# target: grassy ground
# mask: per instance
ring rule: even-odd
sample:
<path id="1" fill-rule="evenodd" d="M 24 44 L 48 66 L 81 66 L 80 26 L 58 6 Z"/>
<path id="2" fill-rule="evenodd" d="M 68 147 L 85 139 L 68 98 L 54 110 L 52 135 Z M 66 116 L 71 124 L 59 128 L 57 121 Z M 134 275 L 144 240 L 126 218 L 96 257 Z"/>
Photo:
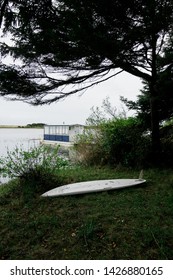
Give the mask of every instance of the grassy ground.
<path id="1" fill-rule="evenodd" d="M 166 259 L 173 259 L 173 174 L 172 170 L 144 170 L 144 177 L 147 181 L 147 184 L 142 186 L 108 192 L 96 193 L 69 197 L 41 198 L 38 192 L 33 198 L 26 193 L 26 186 L 21 186 L 16 180 L 0 188 L 0 259 L 57 259 L 61 260 L 72 259 Z M 96 168 L 77 168 L 66 171 L 60 174 L 61 179 L 61 183 L 65 183 L 98 179 L 121 178 L 138 178 L 139 171 L 113 169 L 107 168 L 102 169 Z"/>

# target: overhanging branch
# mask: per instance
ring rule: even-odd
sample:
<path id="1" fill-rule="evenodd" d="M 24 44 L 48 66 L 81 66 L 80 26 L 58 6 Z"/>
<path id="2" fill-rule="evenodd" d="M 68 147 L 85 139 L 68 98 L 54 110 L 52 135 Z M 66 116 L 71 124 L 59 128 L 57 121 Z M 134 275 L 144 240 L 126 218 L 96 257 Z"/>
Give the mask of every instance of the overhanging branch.
<path id="1" fill-rule="evenodd" d="M 118 72 L 108 75 L 111 69 L 104 69 L 95 71 L 87 75 L 84 75 L 72 77 L 68 79 L 59 81 L 57 82 L 55 78 L 52 81 L 50 77 L 51 82 L 50 84 L 46 84 L 46 83 L 39 85 L 35 88 L 35 93 L 32 93 L 32 95 L 19 94 L 19 92 L 11 92 L 7 94 L 9 95 L 4 94 L 5 98 L 9 100 L 18 100 L 23 101 L 30 104 L 37 105 L 50 104 L 59 100 L 65 98 L 78 92 L 82 92 L 82 93 L 88 89 L 109 79 L 123 72 L 123 70 L 119 70 Z M 77 88 L 76 87 L 77 85 L 81 85 L 83 84 L 84 85 Z M 69 90 L 66 91 L 66 87 L 70 87 Z M 72 89 L 73 86 L 75 86 L 75 89 Z M 93 78 L 93 81 L 89 80 Z M 0 95 L 3 95 L 2 91 Z"/>
<path id="2" fill-rule="evenodd" d="M 151 80 L 151 76 L 148 74 L 141 71 L 140 70 L 133 66 L 129 63 L 122 63 L 120 66 L 123 70 L 135 76 L 143 79 L 149 82 Z"/>

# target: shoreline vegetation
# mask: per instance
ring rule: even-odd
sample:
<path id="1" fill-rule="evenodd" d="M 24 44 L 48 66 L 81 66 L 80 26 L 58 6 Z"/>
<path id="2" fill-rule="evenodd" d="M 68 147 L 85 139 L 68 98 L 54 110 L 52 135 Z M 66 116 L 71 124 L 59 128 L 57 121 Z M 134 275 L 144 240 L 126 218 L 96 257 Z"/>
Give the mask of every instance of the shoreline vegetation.
<path id="1" fill-rule="evenodd" d="M 33 124 L 21 125 L 0 125 L 0 128 L 37 128 L 40 129 L 38 128 L 43 129 L 44 128 L 44 124 L 42 123 L 31 123 Z"/>

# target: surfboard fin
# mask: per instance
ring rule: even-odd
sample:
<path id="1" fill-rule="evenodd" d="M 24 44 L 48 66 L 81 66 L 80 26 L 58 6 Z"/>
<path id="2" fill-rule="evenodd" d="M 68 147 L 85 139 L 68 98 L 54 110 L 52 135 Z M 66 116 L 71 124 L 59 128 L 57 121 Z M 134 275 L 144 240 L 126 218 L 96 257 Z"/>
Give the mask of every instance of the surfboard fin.
<path id="1" fill-rule="evenodd" d="M 143 176 L 144 174 L 143 169 L 142 169 L 139 174 L 139 180 L 143 180 Z"/>

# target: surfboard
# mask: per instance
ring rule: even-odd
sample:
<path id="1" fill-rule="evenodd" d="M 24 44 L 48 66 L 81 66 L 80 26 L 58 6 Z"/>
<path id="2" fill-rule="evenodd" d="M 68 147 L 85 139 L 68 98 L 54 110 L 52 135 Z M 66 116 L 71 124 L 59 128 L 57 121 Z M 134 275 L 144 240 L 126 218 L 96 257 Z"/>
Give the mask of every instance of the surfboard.
<path id="1" fill-rule="evenodd" d="M 146 182 L 146 180 L 140 179 L 111 179 L 109 180 L 99 180 L 91 181 L 79 182 L 65 185 L 58 187 L 55 188 L 41 195 L 43 197 L 51 197 L 62 196 L 73 195 L 89 193 L 97 192 L 106 191 L 123 188 L 130 187 L 142 184 Z"/>

